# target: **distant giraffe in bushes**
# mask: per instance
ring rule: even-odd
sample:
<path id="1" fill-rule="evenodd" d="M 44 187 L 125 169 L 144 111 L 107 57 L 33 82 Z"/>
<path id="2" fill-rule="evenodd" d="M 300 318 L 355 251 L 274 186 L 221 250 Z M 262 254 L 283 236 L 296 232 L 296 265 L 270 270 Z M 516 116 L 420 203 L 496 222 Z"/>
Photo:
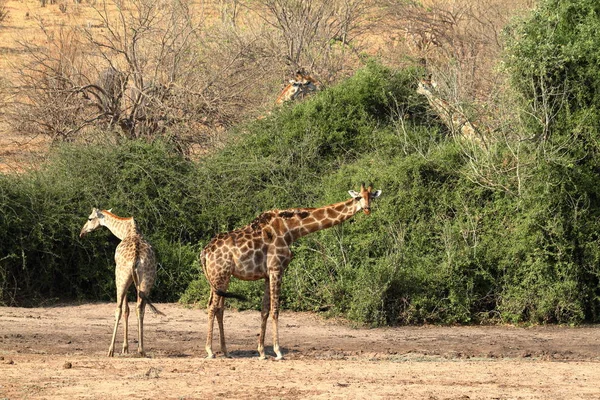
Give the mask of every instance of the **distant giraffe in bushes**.
<path id="1" fill-rule="evenodd" d="M 310 94 L 317 91 L 319 88 L 320 84 L 302 69 L 301 69 L 296 72 L 295 79 L 290 80 L 288 85 L 284 88 L 276 100 L 275 104 L 281 104 L 298 99 L 301 99 Z"/>
<path id="2" fill-rule="evenodd" d="M 264 340 L 267 321 L 270 314 L 273 322 L 273 348 L 278 360 L 282 358 L 279 342 L 278 329 L 278 320 L 281 284 L 284 271 L 293 257 L 289 246 L 302 236 L 334 226 L 352 217 L 361 210 L 370 215 L 371 200 L 380 196 L 381 190 L 372 191 L 372 187 L 365 188 L 363 184 L 359 193 L 354 191 L 348 191 L 352 198 L 346 201 L 318 208 L 300 208 L 284 210 L 273 210 L 262 213 L 255 220 L 245 227 L 223 234 L 219 234 L 206 245 L 200 256 L 202 266 L 211 288 L 211 292 L 208 307 L 208 327 L 206 345 L 207 358 L 213 358 L 212 344 L 214 319 L 216 315 L 219 327 L 221 352 L 228 357 L 223 328 L 224 298 L 237 296 L 226 292 L 232 275 L 241 280 L 265 280 L 264 296 L 262 301 L 261 324 L 258 347 L 259 357 L 265 360 Z"/>
<path id="3" fill-rule="evenodd" d="M 421 79 L 418 84 L 417 93 L 426 96 L 430 105 L 436 113 L 453 134 L 459 134 L 463 137 L 474 141 L 485 146 L 484 138 L 476 125 L 469 120 L 462 111 L 452 105 L 447 101 L 441 98 L 437 92 L 437 83 L 430 77 Z"/>
<path id="4" fill-rule="evenodd" d="M 145 305 L 148 304 L 152 311 L 158 314 L 164 315 L 153 306 L 148 297 L 156 277 L 156 260 L 154 252 L 151 246 L 142 236 L 139 232 L 133 217 L 127 218 L 119 217 L 109 211 L 93 208 L 92 212 L 80 233 L 80 238 L 102 226 L 106 227 L 117 237 L 122 240 L 116 249 L 115 256 L 116 267 L 115 271 L 117 294 L 117 308 L 115 314 L 115 323 L 111 342 L 108 353 L 109 358 L 114 355 L 114 348 L 118 326 L 122 313 L 124 317 L 124 337 L 122 353 L 128 353 L 128 325 L 129 307 L 127 299 L 127 291 L 133 282 L 137 291 L 137 302 L 136 311 L 138 322 L 138 354 L 145 357 L 143 338 L 143 324 Z"/>

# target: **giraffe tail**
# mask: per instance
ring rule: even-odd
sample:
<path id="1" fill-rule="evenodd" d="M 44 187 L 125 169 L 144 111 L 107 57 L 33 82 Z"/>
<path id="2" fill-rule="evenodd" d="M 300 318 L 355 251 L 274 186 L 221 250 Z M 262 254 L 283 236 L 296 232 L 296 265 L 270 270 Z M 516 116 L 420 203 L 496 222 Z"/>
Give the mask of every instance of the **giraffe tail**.
<path id="1" fill-rule="evenodd" d="M 218 295 L 222 297 L 231 298 L 233 298 L 244 301 L 248 299 L 244 296 L 240 294 L 226 292 L 218 289 L 214 292 Z"/>
<path id="2" fill-rule="evenodd" d="M 165 316 L 166 316 L 163 312 L 159 311 L 152 303 L 149 299 L 147 295 L 142 291 L 138 291 L 138 295 L 146 302 L 152 312 L 158 315 Z"/>
<path id="3" fill-rule="evenodd" d="M 139 283 L 139 278 L 137 268 L 137 264 L 134 268 L 132 276 L 133 276 L 134 284 L 135 284 L 138 295 L 149 307 L 151 311 L 155 314 L 163 316 L 167 316 L 165 314 L 160 311 L 154 306 L 145 292 L 140 290 Z"/>
<path id="4" fill-rule="evenodd" d="M 136 246 L 135 263 L 133 267 L 132 276 L 138 295 L 149 307 L 152 312 L 157 315 L 166 316 L 166 315 L 157 309 L 152 303 L 147 295 L 144 291 L 140 290 L 138 268 L 138 264 L 140 263 L 139 252 L 139 241 Z"/>

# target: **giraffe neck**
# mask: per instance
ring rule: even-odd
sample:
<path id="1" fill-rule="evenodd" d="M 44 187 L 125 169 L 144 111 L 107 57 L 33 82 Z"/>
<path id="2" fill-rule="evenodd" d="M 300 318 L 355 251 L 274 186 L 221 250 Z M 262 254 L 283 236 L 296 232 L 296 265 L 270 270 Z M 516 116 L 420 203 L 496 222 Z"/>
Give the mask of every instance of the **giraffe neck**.
<path id="1" fill-rule="evenodd" d="M 339 224 L 355 215 L 360 209 L 359 203 L 353 198 L 346 201 L 318 208 L 302 209 L 295 210 L 299 218 L 291 220 L 287 223 L 291 238 L 291 242 L 311 233 L 332 227 Z"/>
<path id="2" fill-rule="evenodd" d="M 434 95 L 429 89 L 421 88 L 420 93 L 426 96 L 430 105 L 434 109 L 443 121 L 453 132 L 457 131 L 466 136 L 473 136 L 476 130 L 475 126 L 465 117 L 463 113 L 453 107 L 447 102 Z"/>
<path id="3" fill-rule="evenodd" d="M 126 237 L 132 235 L 137 234 L 137 228 L 133 217 L 125 218 L 117 216 L 106 210 L 103 210 L 102 213 L 105 216 L 102 220 L 102 225 L 106 227 L 117 237 L 122 240 Z"/>
<path id="4" fill-rule="evenodd" d="M 451 130 L 454 124 L 452 120 L 452 112 L 451 108 L 449 104 L 443 100 L 436 97 L 429 91 L 425 94 L 431 106 L 435 109 L 439 116 L 443 119 L 445 124 L 450 126 Z"/>

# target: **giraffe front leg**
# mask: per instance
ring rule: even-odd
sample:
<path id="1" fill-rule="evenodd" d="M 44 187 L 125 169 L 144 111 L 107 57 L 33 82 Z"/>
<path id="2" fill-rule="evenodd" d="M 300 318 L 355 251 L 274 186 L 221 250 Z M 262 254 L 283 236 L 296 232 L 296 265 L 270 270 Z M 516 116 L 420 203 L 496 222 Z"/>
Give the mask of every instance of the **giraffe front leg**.
<path id="1" fill-rule="evenodd" d="M 113 357 L 114 355 L 114 349 L 116 338 L 117 331 L 122 312 L 122 304 L 123 300 L 121 295 L 120 300 L 117 304 L 117 307 L 115 313 L 115 324 L 114 326 L 113 333 L 110 346 L 108 352 L 107 356 L 109 357 Z"/>
<path id="2" fill-rule="evenodd" d="M 276 360 L 282 360 L 283 356 L 280 349 L 279 343 L 278 322 L 279 306 L 281 283 L 281 272 L 270 273 L 270 298 L 271 296 L 270 315 L 271 313 L 273 332 L 272 331 L 273 339 L 273 349 L 276 354 Z"/>
<path id="3" fill-rule="evenodd" d="M 128 320 L 130 311 L 127 299 L 125 297 L 125 299 L 122 305 L 124 322 L 124 335 L 122 349 L 122 354 L 128 354 Z"/>
<path id="4" fill-rule="evenodd" d="M 138 299 L 136 307 L 136 311 L 138 323 L 138 354 L 142 357 L 146 356 L 145 355 L 143 339 L 143 323 L 145 311 L 145 306 L 146 304 L 144 300 L 138 296 Z"/>
<path id="5" fill-rule="evenodd" d="M 270 290 L 269 279 L 268 276 L 265 280 L 264 295 L 263 294 L 261 313 L 261 327 L 259 335 L 258 346 L 259 359 L 264 360 L 266 359 L 264 348 L 264 344 L 265 336 L 267 321 L 269 316 L 270 308 Z"/>

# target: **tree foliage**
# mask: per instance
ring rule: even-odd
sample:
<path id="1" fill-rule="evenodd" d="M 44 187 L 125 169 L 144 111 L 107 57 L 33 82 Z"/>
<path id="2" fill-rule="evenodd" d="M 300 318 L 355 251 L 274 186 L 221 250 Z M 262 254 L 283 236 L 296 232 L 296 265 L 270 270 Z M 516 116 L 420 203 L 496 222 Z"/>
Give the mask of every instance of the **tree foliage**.
<path id="1" fill-rule="evenodd" d="M 513 24 L 508 31 L 509 42 L 506 63 L 515 87 L 521 94 L 528 106 L 526 110 L 531 117 L 533 135 L 546 141 L 551 135 L 559 136 L 554 140 L 563 142 L 565 146 L 575 149 L 585 146 L 593 145 L 589 139 L 597 134 L 600 121 L 598 109 L 600 105 L 600 79 L 598 73 L 600 57 L 599 47 L 600 43 L 597 33 L 600 26 L 600 4 L 592 0 L 575 1 L 565 0 L 545 0 L 526 18 Z M 566 143 L 570 138 L 575 141 Z"/>

